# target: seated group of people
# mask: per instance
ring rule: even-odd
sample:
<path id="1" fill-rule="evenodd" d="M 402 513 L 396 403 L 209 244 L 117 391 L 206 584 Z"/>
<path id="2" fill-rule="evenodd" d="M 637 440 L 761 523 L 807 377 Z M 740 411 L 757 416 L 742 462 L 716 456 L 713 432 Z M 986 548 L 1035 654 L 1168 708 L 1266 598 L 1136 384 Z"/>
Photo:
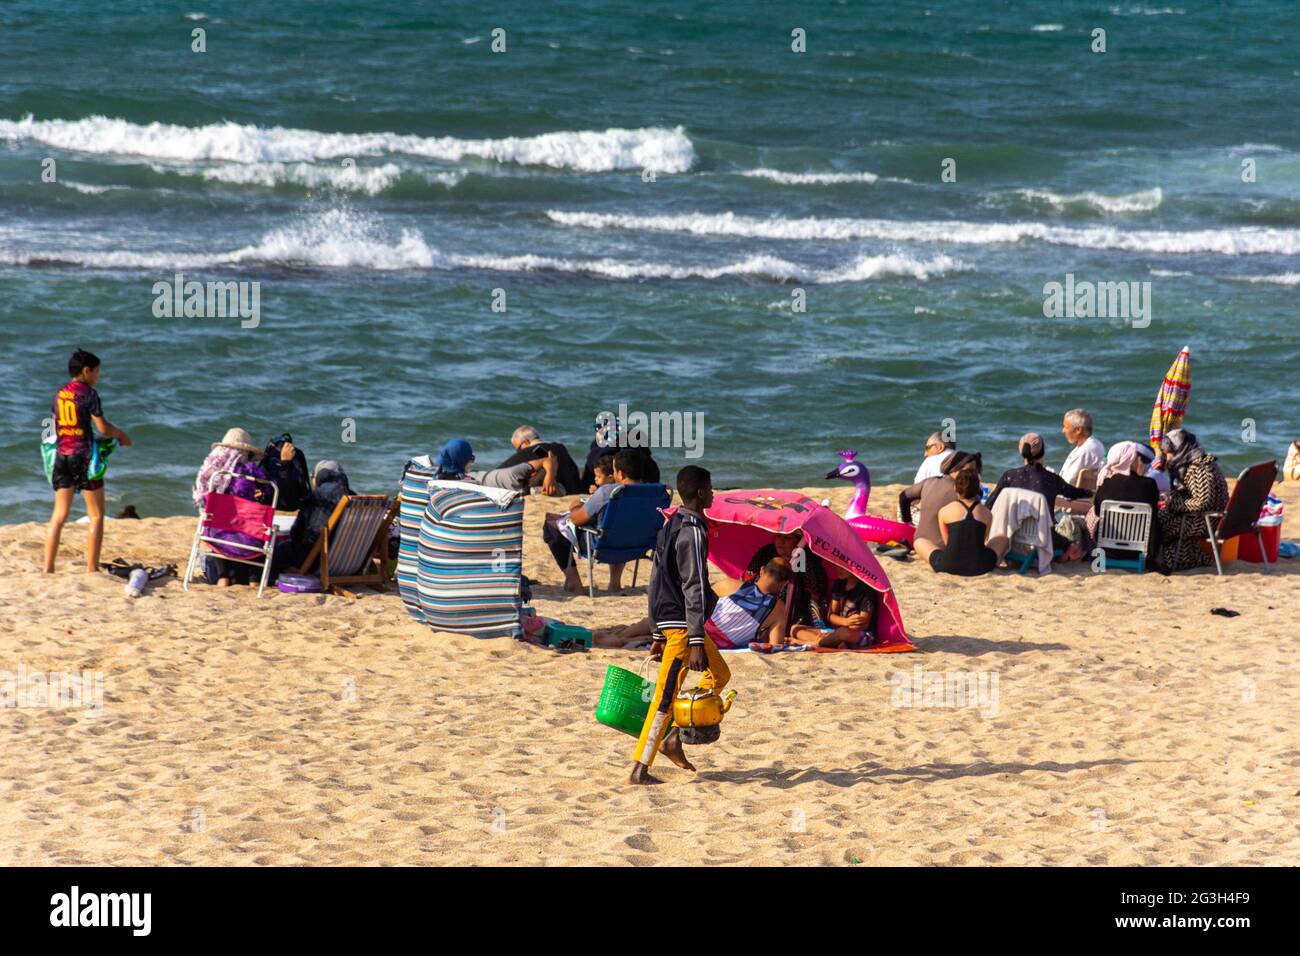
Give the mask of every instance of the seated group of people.
<path id="1" fill-rule="evenodd" d="M 511 436 L 513 453 L 494 469 L 480 472 L 468 470 L 474 456 L 468 442 L 458 438 L 445 446 L 437 464 L 444 477 L 454 480 L 466 480 L 490 486 L 557 497 L 594 492 L 599 483 L 594 476 L 598 460 L 615 453 L 617 447 L 609 443 L 604 420 L 596 423 L 597 436 L 592 440 L 584 466 L 580 470 L 564 443 L 543 440 L 534 425 L 520 425 Z M 631 448 L 644 462 L 642 480 L 654 483 L 660 482 L 660 472 L 647 447 Z"/>
<path id="2" fill-rule="evenodd" d="M 191 494 L 196 507 L 202 510 L 205 495 L 212 490 L 298 513 L 288 536 L 277 543 L 272 563 L 271 582 L 284 570 L 300 567 L 308 557 L 342 496 L 353 494 L 346 474 L 336 461 L 320 461 L 309 476 L 305 456 L 287 432 L 274 438 L 264 447 L 258 447 L 245 429 L 232 427 L 212 448 L 198 471 Z M 595 524 L 616 483 L 658 482 L 660 472 L 647 447 L 622 448 L 616 454 L 598 440 L 605 423 L 599 421 L 584 470 L 580 471 L 563 443 L 543 441 L 533 425 L 519 426 L 511 437 L 513 453 L 496 468 L 486 471 L 474 470 L 475 456 L 470 442 L 460 438 L 447 441 L 433 460 L 437 479 L 465 481 L 524 494 L 531 492 L 558 497 L 588 491 L 591 497 L 573 506 L 567 518 L 574 525 Z M 261 574 L 248 565 L 207 555 L 204 570 L 209 583 L 224 587 L 233 583 L 257 585 Z M 562 538 L 552 542 L 549 522 L 547 540 L 570 581 L 578 581 L 570 544 Z M 621 589 L 622 564 L 611 566 L 611 590 Z M 235 532 L 218 532 L 235 543 L 256 544 Z"/>
<path id="3" fill-rule="evenodd" d="M 232 427 L 212 448 L 200 467 L 191 494 L 197 509 L 203 510 L 205 496 L 211 492 L 227 494 L 297 513 L 289 535 L 277 543 L 272 562 L 270 581 L 289 568 L 299 567 L 309 556 L 342 497 L 353 494 L 346 474 L 336 460 L 321 460 L 308 476 L 305 454 L 295 446 L 289 433 L 280 434 L 263 448 L 257 447 L 247 430 Z M 234 584 L 257 585 L 261 575 L 253 566 L 208 555 L 205 559 L 205 576 L 209 583 L 224 587 Z M 257 544 L 232 530 L 214 533 L 235 543 Z"/>
<path id="4" fill-rule="evenodd" d="M 822 560 L 803 546 L 802 532 L 775 535 L 772 542 L 755 551 L 740 581 L 721 581 L 715 589 L 719 599 L 704 629 L 720 649 L 743 649 L 752 644 L 809 644 L 822 647 L 864 648 L 874 644 L 878 594 L 857 578 L 843 576 L 831 583 Z M 622 647 L 644 642 L 652 637 L 652 620 L 648 617 L 634 624 L 594 631 L 594 642 L 597 646 Z"/>
<path id="5" fill-rule="evenodd" d="M 1158 451 L 1142 442 L 1121 441 L 1107 450 L 1093 434 L 1093 417 L 1081 408 L 1065 414 L 1061 430 L 1073 448 L 1058 473 L 1045 465 L 1046 444 L 1041 436 L 1032 432 L 1022 437 L 1017 448 L 1025 464 L 1005 472 L 984 500 L 981 485 L 982 455 L 957 450 L 937 433 L 927 441 L 924 460 L 914 483 L 900 494 L 899 519 L 911 523 L 914 504 L 921 508 L 914 540 L 914 550 L 938 572 L 972 577 L 990 572 L 1004 559 L 1012 544 L 1011 535 L 1025 509 L 1013 509 L 1028 496 L 1041 495 L 1042 505 L 1033 510 L 1041 516 L 1040 547 L 1046 547 L 1049 537 L 1054 560 L 1068 562 L 1094 553 L 1104 502 L 1111 501 L 1149 504 L 1153 514 L 1146 551 L 1148 566 L 1163 573 L 1210 565 L 1214 558 L 1199 544 L 1207 537 L 1203 515 L 1224 510 L 1228 500 L 1228 485 L 1215 457 L 1204 450 L 1191 432 L 1179 428 L 1164 435 Z M 1134 552 L 1107 552 L 1108 558 L 1133 558 Z M 999 511 L 999 498 L 1009 499 Z"/>

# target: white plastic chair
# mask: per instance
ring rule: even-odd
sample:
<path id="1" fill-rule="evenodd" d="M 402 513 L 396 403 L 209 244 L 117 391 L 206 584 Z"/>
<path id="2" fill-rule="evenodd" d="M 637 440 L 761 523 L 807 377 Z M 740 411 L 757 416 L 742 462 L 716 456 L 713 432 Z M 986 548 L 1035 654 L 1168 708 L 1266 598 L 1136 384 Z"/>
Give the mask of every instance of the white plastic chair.
<path id="1" fill-rule="evenodd" d="M 1136 559 L 1107 558 L 1106 567 L 1135 568 L 1140 575 L 1144 570 L 1153 513 L 1151 506 L 1147 503 L 1107 500 L 1102 503 L 1097 530 L 1097 547 L 1104 549 L 1114 549 L 1139 552 Z"/>

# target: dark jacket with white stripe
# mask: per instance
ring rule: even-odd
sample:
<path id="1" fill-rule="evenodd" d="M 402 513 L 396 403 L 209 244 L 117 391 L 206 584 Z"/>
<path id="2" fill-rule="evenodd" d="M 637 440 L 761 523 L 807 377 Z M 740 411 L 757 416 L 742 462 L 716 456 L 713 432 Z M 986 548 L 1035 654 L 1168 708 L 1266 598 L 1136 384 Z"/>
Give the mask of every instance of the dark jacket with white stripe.
<path id="1" fill-rule="evenodd" d="M 718 600 L 709 582 L 707 567 L 708 545 L 708 527 L 703 515 L 681 506 L 659 531 L 654 552 L 654 572 L 648 589 L 650 614 L 657 634 L 668 628 L 686 628 L 689 644 L 703 645 L 706 638 L 704 627 Z"/>

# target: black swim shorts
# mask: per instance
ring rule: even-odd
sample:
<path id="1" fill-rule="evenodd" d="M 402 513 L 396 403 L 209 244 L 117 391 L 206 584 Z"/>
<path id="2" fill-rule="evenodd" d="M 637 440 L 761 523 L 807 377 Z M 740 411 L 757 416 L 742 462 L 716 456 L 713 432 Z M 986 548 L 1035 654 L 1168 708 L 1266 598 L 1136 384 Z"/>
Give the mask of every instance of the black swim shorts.
<path id="1" fill-rule="evenodd" d="M 55 457 L 52 469 L 51 483 L 54 490 L 69 488 L 76 490 L 92 491 L 103 487 L 103 479 L 91 481 L 87 477 L 89 461 L 86 455 L 64 455 L 60 454 Z"/>

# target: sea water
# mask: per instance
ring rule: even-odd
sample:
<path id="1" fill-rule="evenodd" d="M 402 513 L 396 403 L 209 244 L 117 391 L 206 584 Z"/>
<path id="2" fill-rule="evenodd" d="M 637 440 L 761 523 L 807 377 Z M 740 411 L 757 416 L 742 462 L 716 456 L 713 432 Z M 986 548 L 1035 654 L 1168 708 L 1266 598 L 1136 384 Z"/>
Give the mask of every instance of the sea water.
<path id="1" fill-rule="evenodd" d="M 720 486 L 822 486 L 840 448 L 856 448 L 878 484 L 912 478 L 926 434 L 948 427 L 995 472 L 1015 463 L 1014 440 L 1029 429 L 1045 433 L 1050 464 L 1065 459 L 1060 413 L 1078 405 L 1092 410 L 1103 442 L 1143 437 L 1162 376 L 1181 346 L 1192 346 L 1193 385 L 1187 423 L 1232 471 L 1281 454 L 1299 434 L 1300 128 L 1296 104 L 1300 23 L 1292 4 L 1055 3 L 1050 14 L 987 2 L 767 4 L 214 2 L 103 4 L 19 0 L 0 5 L 0 521 L 43 519 L 49 508 L 37 446 L 69 353 L 80 346 L 101 355 L 104 412 L 135 439 L 109 467 L 109 514 L 128 501 L 146 515 L 192 512 L 188 488 L 209 445 L 237 425 L 264 441 L 287 430 L 311 460 L 338 459 L 360 491 L 395 491 L 404 460 L 458 436 L 472 441 L 481 467 L 499 463 L 515 426 L 529 422 L 583 456 L 599 413 L 623 406 L 702 422 L 699 459 L 676 447 L 655 450 L 667 474 L 688 460 L 711 468 Z M 1046 287 L 1150 282 L 1146 322 L 1087 309 L 1045 310 Z M 189 283 L 203 291 L 187 310 Z"/>

